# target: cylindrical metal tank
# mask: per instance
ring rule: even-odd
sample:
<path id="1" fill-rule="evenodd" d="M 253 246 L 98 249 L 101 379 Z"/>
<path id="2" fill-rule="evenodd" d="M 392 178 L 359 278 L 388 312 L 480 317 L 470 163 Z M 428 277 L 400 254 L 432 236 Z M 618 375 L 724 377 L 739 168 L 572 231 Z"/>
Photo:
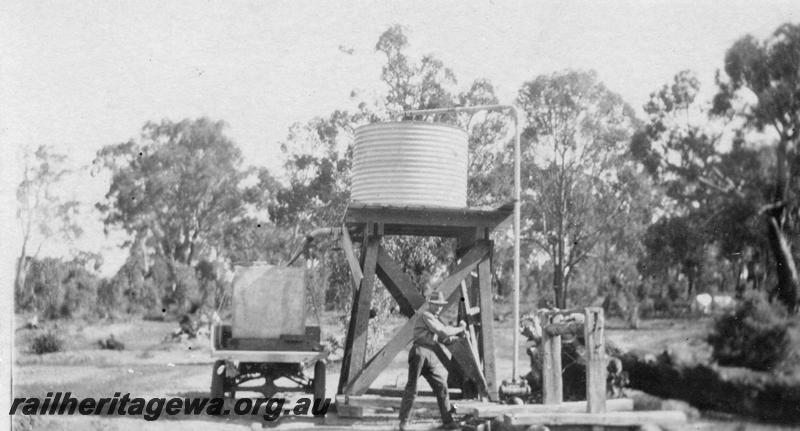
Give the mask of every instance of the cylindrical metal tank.
<path id="1" fill-rule="evenodd" d="M 376 123 L 356 128 L 351 183 L 351 199 L 358 203 L 394 206 L 420 206 L 461 208 L 466 206 L 468 158 L 468 138 L 466 132 L 454 126 L 444 124 L 414 121 Z"/>

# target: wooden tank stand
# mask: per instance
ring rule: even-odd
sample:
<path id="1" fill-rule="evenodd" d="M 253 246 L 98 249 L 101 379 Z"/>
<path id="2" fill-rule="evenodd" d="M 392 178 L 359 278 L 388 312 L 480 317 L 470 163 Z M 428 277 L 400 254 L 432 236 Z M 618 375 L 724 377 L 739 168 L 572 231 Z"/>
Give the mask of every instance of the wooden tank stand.
<path id="1" fill-rule="evenodd" d="M 461 317 L 467 322 L 469 342 L 459 342 L 447 347 L 452 358 L 447 365 L 451 372 L 450 387 L 461 387 L 463 395 L 476 397 L 482 395 L 493 401 L 499 399 L 494 351 L 492 291 L 491 287 L 492 243 L 489 239 L 490 232 L 513 214 L 513 204 L 490 209 L 458 209 L 419 207 L 399 207 L 352 204 L 347 208 L 341 242 L 356 286 L 345 344 L 341 373 L 337 393 L 351 397 L 364 394 L 377 377 L 412 340 L 414 327 L 420 317 L 419 311 L 425 308 L 425 298 L 399 264 L 386 251 L 381 244 L 384 237 L 399 235 L 452 238 L 457 238 L 457 260 L 450 275 L 431 289 L 440 292 L 449 300 L 446 309 L 459 304 Z M 366 358 L 369 317 L 376 276 L 387 289 L 399 306 L 400 312 L 409 319 L 379 351 L 370 358 Z M 354 242 L 361 242 L 361 256 L 356 256 Z M 461 381 L 453 383 L 453 375 Z"/>

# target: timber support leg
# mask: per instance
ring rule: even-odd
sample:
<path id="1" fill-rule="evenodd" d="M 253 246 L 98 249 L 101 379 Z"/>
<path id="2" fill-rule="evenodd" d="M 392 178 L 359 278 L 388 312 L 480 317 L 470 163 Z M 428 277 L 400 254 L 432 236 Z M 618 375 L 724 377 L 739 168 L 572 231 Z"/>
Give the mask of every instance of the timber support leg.
<path id="1" fill-rule="evenodd" d="M 368 329 L 370 309 L 374 288 L 378 253 L 380 246 L 380 237 L 372 225 L 368 225 L 365 230 L 362 256 L 361 271 L 362 276 L 358 288 L 355 293 L 351 311 L 351 316 L 345 343 L 342 367 L 339 384 L 339 393 L 343 390 L 350 378 L 360 372 L 364 365 L 366 356 Z M 354 275 L 354 279 L 359 278 Z"/>
<path id="2" fill-rule="evenodd" d="M 491 277 L 491 256 L 488 256 L 478 264 L 478 282 L 480 317 L 480 344 L 479 342 L 481 356 L 484 360 L 483 365 L 483 370 L 485 378 L 488 398 L 496 403 L 499 399 L 496 370 L 495 355 L 494 330 L 494 318 Z"/>

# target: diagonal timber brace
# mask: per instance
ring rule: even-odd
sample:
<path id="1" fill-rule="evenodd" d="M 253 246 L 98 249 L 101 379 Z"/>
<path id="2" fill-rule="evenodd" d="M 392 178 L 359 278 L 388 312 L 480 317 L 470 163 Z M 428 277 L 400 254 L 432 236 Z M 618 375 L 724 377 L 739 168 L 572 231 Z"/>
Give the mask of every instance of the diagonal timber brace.
<path id="1" fill-rule="evenodd" d="M 399 265 L 395 263 L 385 250 L 381 247 L 378 252 L 376 272 L 380 281 L 381 281 L 399 305 L 401 314 L 409 317 L 413 316 L 417 309 L 425 303 L 425 299 L 421 293 L 416 289 L 412 280 L 402 269 Z"/>

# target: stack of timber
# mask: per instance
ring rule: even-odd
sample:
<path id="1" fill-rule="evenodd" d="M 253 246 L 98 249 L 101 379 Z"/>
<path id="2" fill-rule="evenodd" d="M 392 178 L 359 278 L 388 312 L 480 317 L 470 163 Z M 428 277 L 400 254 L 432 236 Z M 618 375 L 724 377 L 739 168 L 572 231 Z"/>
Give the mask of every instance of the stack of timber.
<path id="1" fill-rule="evenodd" d="M 458 415 L 465 415 L 488 419 L 500 417 L 504 415 L 523 414 L 556 413 L 576 413 L 587 412 L 587 401 L 564 402 L 556 405 L 533 404 L 515 405 L 508 405 L 482 401 L 470 400 L 457 400 L 452 402 Z M 361 417 L 370 412 L 392 409 L 396 410 L 400 408 L 401 398 L 367 394 L 356 396 L 336 395 L 336 406 L 340 416 L 347 417 Z M 631 399 L 621 398 L 606 401 L 606 410 L 612 412 L 633 411 L 634 405 Z M 415 409 L 429 410 L 438 413 L 437 400 L 432 396 L 417 396 L 414 405 Z"/>
<path id="2" fill-rule="evenodd" d="M 587 401 L 563 402 L 551 405 L 541 404 L 507 405 L 490 402 L 469 400 L 457 400 L 453 402 L 458 417 L 465 420 L 465 429 L 484 429 L 525 430 L 533 426 L 632 428 L 636 428 L 646 425 L 654 425 L 666 429 L 678 428 L 687 423 L 687 416 L 682 411 L 634 411 L 633 400 L 626 398 L 606 400 L 605 412 L 595 413 L 587 413 Z M 326 420 L 326 425 L 342 425 L 396 420 L 401 401 L 399 397 L 393 397 L 367 394 L 354 396 L 340 395 L 336 396 L 337 419 Z M 422 429 L 426 429 L 425 424 L 429 421 L 433 429 L 438 416 L 438 409 L 435 397 L 428 395 L 418 396 L 415 402 L 415 416 Z"/>

